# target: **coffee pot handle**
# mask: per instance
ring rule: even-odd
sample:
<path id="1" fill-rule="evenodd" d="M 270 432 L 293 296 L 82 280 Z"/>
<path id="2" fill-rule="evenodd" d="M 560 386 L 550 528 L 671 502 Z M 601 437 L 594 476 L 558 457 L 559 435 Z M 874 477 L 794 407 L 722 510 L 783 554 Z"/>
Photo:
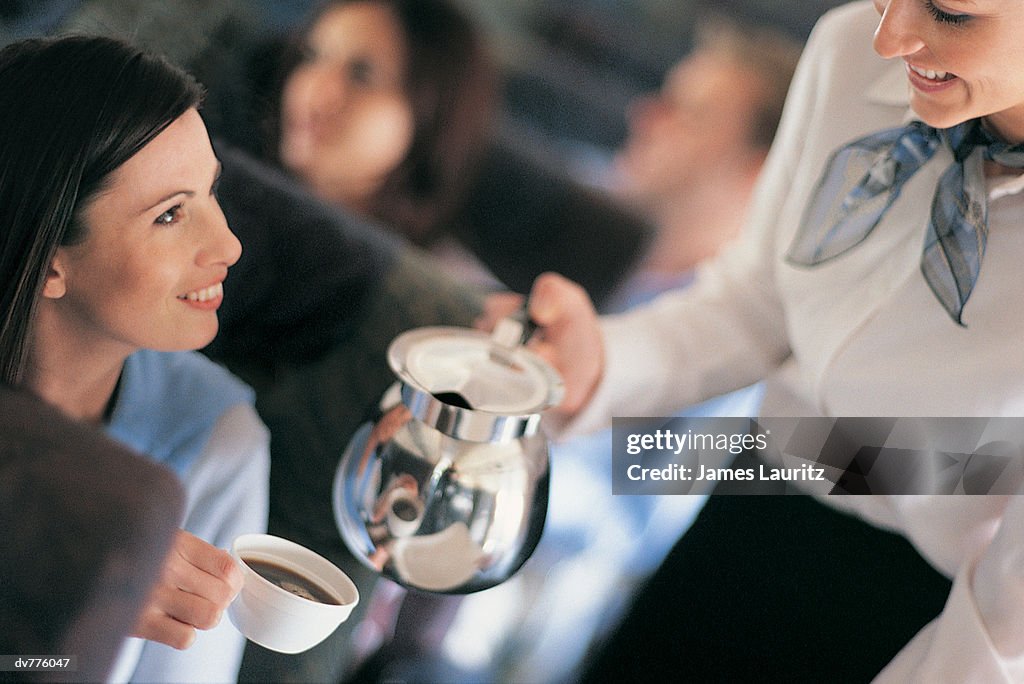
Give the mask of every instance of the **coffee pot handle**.
<path id="1" fill-rule="evenodd" d="M 526 345 L 536 332 L 539 326 L 528 313 L 528 300 L 524 300 L 523 304 L 512 314 L 498 321 L 491 335 L 491 340 L 498 346 L 507 350 L 511 350 L 518 346 Z"/>

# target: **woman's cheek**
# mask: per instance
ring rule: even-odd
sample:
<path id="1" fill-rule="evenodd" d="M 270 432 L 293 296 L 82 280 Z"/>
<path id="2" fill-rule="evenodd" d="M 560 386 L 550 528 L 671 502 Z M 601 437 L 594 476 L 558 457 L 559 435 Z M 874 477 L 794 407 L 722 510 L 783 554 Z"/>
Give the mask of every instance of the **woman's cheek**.
<path id="1" fill-rule="evenodd" d="M 375 107 L 364 110 L 365 114 L 353 131 L 357 145 L 362 152 L 359 157 L 365 164 L 369 176 L 384 177 L 398 166 L 407 155 L 412 145 L 414 130 L 413 115 L 409 103 L 402 98 L 388 97 L 380 100 Z"/>
<path id="2" fill-rule="evenodd" d="M 311 126 L 312 118 L 310 98 L 310 80 L 302 70 L 298 69 L 287 80 L 282 92 L 279 152 L 281 160 L 285 167 L 295 171 L 301 170 L 308 165 L 315 151 L 314 131 Z"/>
<path id="3" fill-rule="evenodd" d="M 323 130 L 320 138 L 311 141 L 305 150 L 307 156 L 303 164 L 293 164 L 290 168 L 306 181 L 321 198 L 360 210 L 366 209 L 366 203 L 377 192 L 384 180 L 406 157 L 412 144 L 414 128 L 411 106 L 402 98 L 389 95 L 354 101 L 338 116 L 330 127 Z M 296 145 L 289 151 L 294 151 L 301 146 Z"/>

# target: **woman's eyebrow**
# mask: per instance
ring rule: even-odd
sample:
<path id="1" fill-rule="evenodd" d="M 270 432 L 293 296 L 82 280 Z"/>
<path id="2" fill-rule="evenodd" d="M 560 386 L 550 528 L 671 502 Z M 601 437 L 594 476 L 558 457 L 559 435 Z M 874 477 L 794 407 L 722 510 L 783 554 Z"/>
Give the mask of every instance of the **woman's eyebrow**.
<path id="1" fill-rule="evenodd" d="M 177 190 L 167 194 L 139 211 L 139 215 L 143 214 L 153 209 L 163 203 L 179 195 L 183 195 L 189 198 L 194 197 L 197 193 L 193 190 Z M 215 185 L 221 176 L 223 167 L 218 158 L 215 168 L 211 185 Z"/>
<path id="2" fill-rule="evenodd" d="M 191 190 L 176 190 L 162 197 L 158 200 L 150 204 L 139 212 L 140 215 L 145 213 L 155 208 L 161 204 L 179 195 L 183 195 L 187 197 L 194 197 L 196 193 Z"/>

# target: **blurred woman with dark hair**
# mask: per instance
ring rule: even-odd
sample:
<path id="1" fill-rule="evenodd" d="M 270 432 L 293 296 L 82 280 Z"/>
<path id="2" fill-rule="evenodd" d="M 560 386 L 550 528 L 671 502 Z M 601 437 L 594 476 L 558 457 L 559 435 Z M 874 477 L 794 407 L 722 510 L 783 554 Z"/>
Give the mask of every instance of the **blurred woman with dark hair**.
<path id="1" fill-rule="evenodd" d="M 382 222 L 421 246 L 432 246 L 442 235 L 459 205 L 489 132 L 495 106 L 495 71 L 476 29 L 467 16 L 445 0 L 336 0 L 323 6 L 302 36 L 300 47 L 288 61 L 281 94 L 276 150 L 282 165 L 309 185 L 318 196 Z"/>

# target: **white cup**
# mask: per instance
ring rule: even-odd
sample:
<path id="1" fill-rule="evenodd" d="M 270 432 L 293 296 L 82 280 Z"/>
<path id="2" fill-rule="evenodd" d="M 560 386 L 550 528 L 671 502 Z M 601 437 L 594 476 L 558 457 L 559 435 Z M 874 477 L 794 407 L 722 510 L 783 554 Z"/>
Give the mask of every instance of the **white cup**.
<path id="1" fill-rule="evenodd" d="M 271 650 L 291 654 L 305 651 L 321 642 L 348 618 L 359 599 L 358 590 L 349 577 L 327 559 L 296 543 L 267 534 L 245 534 L 235 539 L 231 551 L 244 573 L 244 587 L 228 608 L 229 618 L 236 628 L 251 641 Z M 246 563 L 247 559 L 272 563 L 303 576 L 330 594 L 339 604 L 323 603 L 299 596 L 277 585 L 260 575 Z"/>

